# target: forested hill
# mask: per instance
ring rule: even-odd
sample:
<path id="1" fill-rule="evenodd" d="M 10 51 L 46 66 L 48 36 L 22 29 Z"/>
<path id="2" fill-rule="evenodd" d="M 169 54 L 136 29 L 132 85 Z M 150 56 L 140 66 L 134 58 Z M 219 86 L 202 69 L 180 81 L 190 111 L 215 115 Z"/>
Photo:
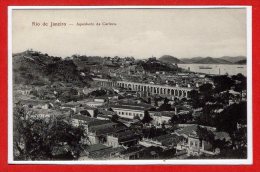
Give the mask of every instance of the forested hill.
<path id="1" fill-rule="evenodd" d="M 164 55 L 158 59 L 160 60 L 158 61 L 162 61 L 162 62 L 175 64 L 184 63 L 184 62 L 177 58 L 169 55 Z"/>
<path id="2" fill-rule="evenodd" d="M 13 54 L 13 80 L 15 84 L 21 84 L 42 85 L 49 84 L 57 81 L 60 82 L 69 83 L 77 85 L 88 85 L 91 79 L 87 73 L 83 73 L 83 71 L 78 70 L 78 68 L 75 64 L 72 59 L 63 59 L 59 57 L 54 57 L 47 54 L 43 54 L 39 52 L 31 51 L 26 51 L 21 53 Z"/>

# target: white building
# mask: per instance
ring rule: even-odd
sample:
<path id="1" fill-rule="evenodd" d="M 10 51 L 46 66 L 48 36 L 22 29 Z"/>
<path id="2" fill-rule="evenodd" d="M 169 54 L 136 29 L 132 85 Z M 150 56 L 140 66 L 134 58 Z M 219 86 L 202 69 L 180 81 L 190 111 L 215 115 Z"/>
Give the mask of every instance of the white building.
<path id="1" fill-rule="evenodd" d="M 119 105 L 112 105 L 111 107 L 116 114 L 121 117 L 130 119 L 134 119 L 135 117 L 139 117 L 141 120 L 144 116 L 145 110 L 149 109 L 150 108 L 152 107 L 150 105 L 142 104 L 121 104 Z"/>

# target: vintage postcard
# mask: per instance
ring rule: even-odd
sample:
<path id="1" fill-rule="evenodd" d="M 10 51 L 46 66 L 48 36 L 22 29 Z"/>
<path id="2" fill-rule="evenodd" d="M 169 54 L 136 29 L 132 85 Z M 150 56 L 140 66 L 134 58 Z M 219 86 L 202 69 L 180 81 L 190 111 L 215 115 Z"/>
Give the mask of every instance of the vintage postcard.
<path id="1" fill-rule="evenodd" d="M 157 164 L 252 164 L 252 103 L 251 8 L 244 6 L 210 7 L 196 6 L 131 6 L 47 7 L 14 7 L 9 7 L 9 47 L 8 68 L 9 98 L 9 139 L 9 163 L 16 164 Z"/>

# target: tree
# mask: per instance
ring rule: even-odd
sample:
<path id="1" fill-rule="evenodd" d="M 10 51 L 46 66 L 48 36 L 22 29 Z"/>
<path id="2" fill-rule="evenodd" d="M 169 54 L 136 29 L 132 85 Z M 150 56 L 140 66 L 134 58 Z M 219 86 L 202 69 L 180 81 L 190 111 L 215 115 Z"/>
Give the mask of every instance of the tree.
<path id="1" fill-rule="evenodd" d="M 246 124 L 247 120 L 247 104 L 246 102 L 242 102 L 238 104 L 233 104 L 222 111 L 218 116 L 216 120 L 217 121 L 216 125 L 218 130 L 220 131 L 224 131 L 228 133 L 229 133 L 230 137 L 231 137 L 232 145 L 235 146 L 237 137 L 240 135 L 241 135 L 241 133 L 237 133 L 238 129 L 237 128 L 237 124 Z"/>
<path id="2" fill-rule="evenodd" d="M 150 123 L 153 119 L 149 114 L 148 110 L 147 112 L 146 110 L 144 113 L 144 116 L 142 120 L 141 119 L 142 123 L 146 124 L 144 123 Z"/>
<path id="3" fill-rule="evenodd" d="M 207 84 L 204 84 L 199 87 L 199 91 L 203 94 L 204 94 L 208 95 L 212 93 L 212 91 L 213 85 L 209 83 L 205 83 Z"/>
<path id="4" fill-rule="evenodd" d="M 84 133 L 84 129 L 80 127 L 74 127 L 67 122 L 62 118 L 55 117 L 48 119 L 50 120 L 44 119 L 33 118 L 34 114 L 30 112 L 20 105 L 17 105 L 14 109 L 14 153 L 15 151 L 14 158 L 20 160 L 53 160 L 57 159 L 54 153 L 57 147 L 58 149 L 67 150 L 60 154 L 59 155 L 58 159 L 76 159 L 79 157 L 80 149 L 80 143 L 82 139 L 86 138 L 86 135 Z M 67 146 L 64 149 L 64 143 Z"/>
<path id="5" fill-rule="evenodd" d="M 242 91 L 247 89 L 247 78 L 245 76 L 240 73 L 236 74 L 238 75 L 233 75 L 232 78 L 235 82 L 234 92 L 235 91 L 240 92 L 241 95 L 242 93 Z M 242 99 L 242 96 L 241 97 Z"/>
<path id="6" fill-rule="evenodd" d="M 111 121 L 113 122 L 117 122 L 119 118 L 120 117 L 116 114 L 112 115 Z"/>
<path id="7" fill-rule="evenodd" d="M 225 75 L 220 75 L 222 76 L 214 76 L 213 79 L 215 86 L 215 92 L 219 93 L 220 92 L 228 90 L 233 86 L 234 86 L 234 80 L 232 80 L 229 76 Z"/>
<path id="8" fill-rule="evenodd" d="M 195 108 L 201 107 L 201 101 L 199 101 L 200 94 L 199 93 L 197 90 L 191 90 L 190 93 L 190 97 L 192 102 L 192 106 Z"/>
<path id="9" fill-rule="evenodd" d="M 203 128 L 199 126 L 197 127 L 197 131 L 196 131 L 198 136 L 200 140 L 203 140 L 208 142 L 212 144 L 213 146 L 214 142 L 214 133 L 212 131 L 205 129 L 207 128 Z"/>
<path id="10" fill-rule="evenodd" d="M 164 103 L 157 109 L 160 111 L 169 111 L 173 110 L 170 104 L 168 103 L 169 101 L 166 97 L 164 101 Z"/>

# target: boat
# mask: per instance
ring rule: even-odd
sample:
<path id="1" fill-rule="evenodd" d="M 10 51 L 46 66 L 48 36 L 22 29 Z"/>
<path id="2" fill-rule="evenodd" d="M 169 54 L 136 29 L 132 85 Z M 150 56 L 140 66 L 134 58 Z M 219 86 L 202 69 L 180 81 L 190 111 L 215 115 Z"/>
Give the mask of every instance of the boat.
<path id="1" fill-rule="evenodd" d="M 199 69 L 212 69 L 212 67 L 206 66 L 199 66 Z"/>

